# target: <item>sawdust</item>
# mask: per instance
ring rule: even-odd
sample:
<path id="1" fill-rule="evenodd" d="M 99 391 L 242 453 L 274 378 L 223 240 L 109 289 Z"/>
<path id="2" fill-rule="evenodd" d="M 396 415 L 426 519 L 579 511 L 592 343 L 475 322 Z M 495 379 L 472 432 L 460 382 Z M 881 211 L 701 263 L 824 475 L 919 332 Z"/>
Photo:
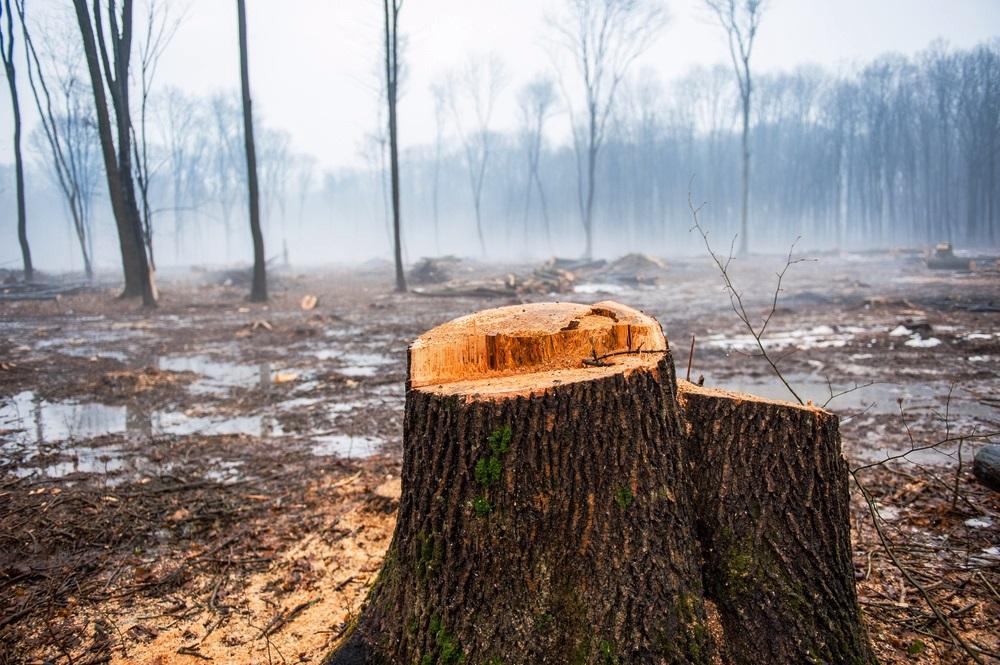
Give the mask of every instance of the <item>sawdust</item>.
<path id="1" fill-rule="evenodd" d="M 344 488 L 344 499 L 355 503 L 341 516 L 331 509 L 325 529 L 311 534 L 282 553 L 269 569 L 239 581 L 234 595 L 226 599 L 228 610 L 221 612 L 205 606 L 193 608 L 179 620 L 165 611 L 171 603 L 165 599 L 152 599 L 127 606 L 110 606 L 105 611 L 117 616 L 117 628 L 125 637 L 121 649 L 116 649 L 111 663 L 152 665 L 214 661 L 227 663 L 292 662 L 318 662 L 330 649 L 358 611 L 380 567 L 394 527 L 395 515 L 369 509 L 366 503 L 356 500 L 363 493 L 364 479 L 355 475 Z M 397 501 L 400 481 L 389 480 L 374 490 L 376 495 Z"/>

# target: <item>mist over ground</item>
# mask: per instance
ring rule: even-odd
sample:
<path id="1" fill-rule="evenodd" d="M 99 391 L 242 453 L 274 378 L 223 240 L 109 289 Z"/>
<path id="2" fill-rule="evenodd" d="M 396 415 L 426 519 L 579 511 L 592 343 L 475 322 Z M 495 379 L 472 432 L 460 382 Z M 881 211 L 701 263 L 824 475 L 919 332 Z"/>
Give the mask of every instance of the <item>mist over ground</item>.
<path id="1" fill-rule="evenodd" d="M 799 249 L 813 251 L 926 246 L 947 240 L 962 250 L 998 246 L 1000 43 L 995 38 L 962 48 L 937 39 L 907 54 L 869 55 L 874 47 L 865 44 L 864 58 L 816 64 L 793 38 L 769 31 L 765 19 L 759 39 L 766 66 L 754 77 L 750 127 L 749 249 L 756 252 L 783 252 L 800 235 Z M 532 63 L 517 54 L 476 52 L 425 67 L 428 23 L 415 6 L 412 62 L 404 13 L 402 48 L 400 186 L 403 257 L 408 264 L 423 256 L 453 254 L 494 261 L 527 260 L 583 254 L 581 175 L 573 129 L 581 127 L 579 88 L 572 60 L 559 56 L 553 6 L 530 11 Z M 739 230 L 741 162 L 739 90 L 722 36 L 699 5 L 679 3 L 649 49 L 690 39 L 681 29 L 715 38 L 690 49 L 690 63 L 653 61 L 645 54 L 627 71 L 613 99 L 594 180 L 593 255 L 604 258 L 636 250 L 664 256 L 701 252 L 701 239 L 690 231 L 689 190 L 716 242 L 727 244 Z M 370 46 L 369 73 L 340 89 L 324 132 L 340 135 L 348 149 L 328 153 L 326 135 L 312 147 L 281 104 L 264 100 L 256 117 L 263 231 L 267 255 L 301 266 L 391 258 L 391 210 L 386 123 L 379 72 L 378 13 L 373 7 L 354 40 Z M 136 21 L 170 27 L 159 67 L 168 73 L 151 81 L 147 122 L 152 244 L 157 267 L 248 264 L 252 254 L 246 225 L 245 170 L 238 90 L 234 83 L 207 92 L 196 74 L 189 91 L 177 85 L 171 69 L 190 58 L 190 33 L 219 18 L 219 8 L 139 3 Z M 66 93 L 57 102 L 59 122 L 76 128 L 88 215 L 86 232 L 97 269 L 114 272 L 120 260 L 97 137 L 87 106 L 86 70 L 72 44 L 73 17 L 53 3 L 40 3 L 35 17 L 42 65 Z M 18 81 L 26 120 L 24 135 L 29 238 L 37 265 L 46 271 L 83 270 L 81 251 L 23 72 Z M 8 156 L 0 168 L 0 207 L 15 210 L 14 174 Z M 251 90 L 256 70 L 271 90 L 272 57 L 258 45 L 251 51 Z M 365 108 L 370 125 L 336 124 L 344 105 Z M 213 43 L 211 72 L 227 57 L 235 76 L 235 49 Z M 0 267 L 18 267 L 17 243 L 0 242 Z M 15 238 L 16 215 L 0 217 L 0 238 Z M 787 40 L 791 58 L 775 66 L 774 48 Z M 480 193 L 480 243 L 473 191 Z M 775 21 L 787 21 L 786 9 L 771 7 Z M 845 40 L 845 55 L 859 51 L 856 44 Z M 921 6 L 924 21 L 935 12 Z M 454 19 L 472 20 L 455 9 Z"/>

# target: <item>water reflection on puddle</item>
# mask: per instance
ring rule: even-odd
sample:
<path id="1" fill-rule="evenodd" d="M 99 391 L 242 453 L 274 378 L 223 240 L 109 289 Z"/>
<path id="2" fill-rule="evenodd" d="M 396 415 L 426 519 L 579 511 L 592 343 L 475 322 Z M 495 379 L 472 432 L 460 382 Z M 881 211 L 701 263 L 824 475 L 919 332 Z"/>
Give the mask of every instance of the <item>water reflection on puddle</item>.
<path id="1" fill-rule="evenodd" d="M 97 403 L 51 402 L 38 398 L 30 391 L 24 391 L 0 407 L 0 432 L 5 432 L 5 439 L 22 443 L 53 443 L 66 440 L 84 440 L 110 434 L 130 433 L 147 436 L 160 435 L 209 435 L 242 434 L 265 437 L 278 436 L 283 433 L 280 425 L 273 416 L 259 415 L 237 416 L 192 416 L 179 412 L 155 411 L 150 413 L 130 406 L 116 406 Z"/>
<path id="2" fill-rule="evenodd" d="M 94 403 L 50 402 L 37 398 L 32 391 L 24 391 L 0 404 L 0 431 L 19 431 L 21 440 L 32 440 L 36 442 L 53 442 L 73 438 L 83 439 L 127 430 L 128 408 Z"/>
<path id="3" fill-rule="evenodd" d="M 190 356 L 167 356 L 159 358 L 158 365 L 160 370 L 178 372 L 193 372 L 201 377 L 190 385 L 189 390 L 195 394 L 218 394 L 235 387 L 248 388 L 257 385 L 266 387 L 271 381 L 270 363 L 261 363 L 257 365 L 241 364 L 217 360 L 205 355 L 194 355 Z"/>
<path id="4" fill-rule="evenodd" d="M 375 437 L 334 434 L 314 437 L 314 444 L 311 449 L 313 454 L 319 456 L 336 456 L 348 459 L 368 457 L 378 452 L 384 441 Z"/>
<path id="5" fill-rule="evenodd" d="M 10 471 L 21 478 L 37 473 L 47 477 L 61 477 L 72 473 L 107 474 L 123 471 L 139 471 L 153 463 L 141 456 L 129 455 L 116 445 L 108 445 L 97 437 L 125 434 L 144 439 L 167 435 L 178 436 L 245 435 L 267 439 L 282 437 L 286 434 L 277 418 L 270 414 L 212 416 L 192 415 L 174 411 L 145 411 L 129 405 L 107 405 L 98 403 L 52 402 L 42 399 L 30 390 L 0 402 L 0 464 L 16 460 Z M 338 456 L 355 459 L 370 456 L 378 451 L 383 441 L 374 437 L 331 434 L 313 438 L 309 448 L 316 456 Z M 361 400 L 334 404 L 332 410 L 342 414 L 380 400 Z M 317 398 L 298 398 L 279 404 L 278 408 L 285 411 L 321 401 Z M 219 468 L 219 479 L 229 478 L 235 473 L 234 468 Z"/>
<path id="6" fill-rule="evenodd" d="M 310 352 L 313 356 L 322 361 L 333 360 L 338 362 L 337 373 L 351 377 L 369 377 L 374 376 L 387 365 L 393 364 L 394 360 L 385 354 L 364 352 L 348 352 L 331 349 L 323 349 Z"/>

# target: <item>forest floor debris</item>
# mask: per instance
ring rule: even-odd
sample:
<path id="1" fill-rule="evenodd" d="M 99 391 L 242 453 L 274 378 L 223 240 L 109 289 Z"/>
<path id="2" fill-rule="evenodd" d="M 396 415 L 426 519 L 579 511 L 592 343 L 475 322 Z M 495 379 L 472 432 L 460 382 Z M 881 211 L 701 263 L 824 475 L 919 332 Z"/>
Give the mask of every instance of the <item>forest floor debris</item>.
<path id="1" fill-rule="evenodd" d="M 502 298 L 520 301 L 529 297 L 572 292 L 575 279 L 573 272 L 545 265 L 528 272 L 510 272 L 493 278 L 455 279 L 442 282 L 432 287 L 419 287 L 412 290 L 417 295 L 431 297 Z"/>
<path id="2" fill-rule="evenodd" d="M 116 299 L 114 288 L 94 289 L 52 300 L 0 303 L 0 625 L 1 663 L 59 662 L 170 663 L 239 662 L 317 662 L 342 633 L 374 580 L 392 532 L 399 489 L 406 343 L 447 319 L 495 305 L 498 295 L 513 300 L 544 300 L 577 287 L 572 300 L 599 301 L 608 293 L 578 289 L 581 283 L 615 286 L 614 298 L 658 316 L 673 343 L 678 367 L 686 366 L 689 338 L 696 336 L 693 372 L 713 385 L 787 399 L 786 390 L 749 351 L 710 265 L 694 259 L 671 261 L 668 283 L 598 277 L 608 263 L 554 261 L 548 266 L 565 291 L 508 288 L 504 274 L 534 276 L 532 266 L 476 266 L 490 290 L 434 299 L 392 293 L 391 266 L 283 275 L 267 305 L 248 304 L 244 287 L 193 278 L 161 278 L 163 302 L 152 314 Z M 973 456 L 1000 420 L 1000 316 L 988 308 L 1000 302 L 1000 274 L 928 271 L 917 255 L 826 256 L 791 273 L 773 322 L 773 349 L 797 392 L 841 415 L 844 452 L 852 469 L 907 453 L 907 457 L 859 471 L 897 556 L 955 629 L 988 660 L 1000 652 L 1000 496 L 973 478 Z M 854 561 L 860 602 L 877 652 L 883 663 L 966 663 L 930 609 L 881 547 L 868 506 L 856 490 L 852 495 Z M 770 293 L 759 277 L 773 275 L 774 256 L 734 264 L 734 281 L 746 285 L 747 306 L 767 312 Z M 312 310 L 300 307 L 305 294 L 317 298 Z M 917 336 L 936 345 L 907 345 Z"/>

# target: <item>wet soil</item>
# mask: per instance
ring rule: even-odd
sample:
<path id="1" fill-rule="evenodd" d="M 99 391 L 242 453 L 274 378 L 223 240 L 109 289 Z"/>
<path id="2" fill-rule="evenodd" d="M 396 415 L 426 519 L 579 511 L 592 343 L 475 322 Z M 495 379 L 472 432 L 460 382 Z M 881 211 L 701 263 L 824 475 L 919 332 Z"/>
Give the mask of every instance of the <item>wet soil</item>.
<path id="1" fill-rule="evenodd" d="M 457 315 L 513 302 L 480 298 L 433 298 L 391 293 L 391 271 L 372 268 L 279 274 L 268 305 L 248 304 L 243 289 L 185 275 L 162 279 L 162 305 L 152 313 L 116 299 L 114 289 L 98 289 L 49 302 L 0 302 L 0 663 L 318 662 L 345 629 L 373 580 L 392 532 L 399 487 L 406 345 L 422 332 Z M 1000 651 L 1000 499 L 970 476 L 972 454 L 1000 428 L 1000 272 L 931 272 L 913 256 L 831 256 L 794 266 L 762 339 L 796 393 L 841 415 L 844 455 L 874 499 L 878 521 L 858 490 L 852 495 L 855 560 L 862 609 L 883 662 L 967 662 L 914 584 L 919 584 L 948 623 L 986 662 Z M 774 398 L 791 399 L 733 313 L 719 276 L 705 260 L 671 261 L 659 285 L 579 281 L 573 294 L 531 296 L 531 300 L 619 301 L 652 313 L 664 326 L 681 377 L 686 376 L 691 336 L 696 336 L 690 379 Z M 772 307 L 774 280 L 783 258 L 757 257 L 735 265 L 732 276 L 751 315 L 762 321 Z M 518 266 L 479 266 L 477 276 L 502 275 Z M 312 310 L 299 307 L 307 293 L 319 299 Z"/>

